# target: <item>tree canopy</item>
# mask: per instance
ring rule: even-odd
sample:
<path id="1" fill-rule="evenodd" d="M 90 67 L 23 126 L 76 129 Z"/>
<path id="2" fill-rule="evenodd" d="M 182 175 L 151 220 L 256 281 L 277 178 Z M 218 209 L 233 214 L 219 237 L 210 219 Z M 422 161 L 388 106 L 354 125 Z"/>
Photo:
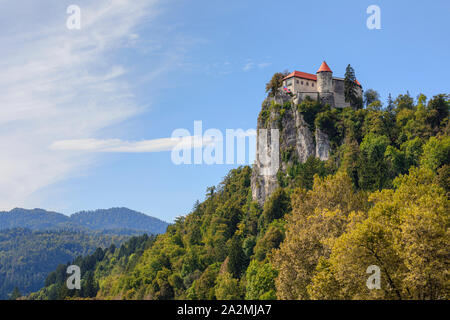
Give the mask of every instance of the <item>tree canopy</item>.
<path id="1" fill-rule="evenodd" d="M 62 289 L 64 265 L 48 276 L 47 286 L 30 297 L 35 299 L 91 297 L 103 299 L 449 299 L 449 196 L 450 184 L 449 95 L 438 95 L 429 99 L 421 94 L 416 100 L 407 93 L 390 99 L 384 108 L 375 91 L 366 95 L 366 108 L 333 109 L 308 100 L 300 105 L 271 106 L 280 113 L 294 106 L 309 128 L 320 129 L 331 138 L 331 151 L 329 159 L 325 161 L 311 157 L 301 164 L 289 148 L 281 149 L 280 156 L 286 169 L 276 176 L 279 186 L 261 206 L 253 200 L 250 186 L 252 167 L 244 166 L 231 170 L 219 185 L 206 189 L 205 200 L 196 202 L 190 213 L 177 219 L 165 232 L 153 239 L 132 239 L 118 248 L 104 249 L 75 262 L 84 264 L 83 279 L 84 289 L 76 295 Z M 381 280 L 380 289 L 368 289 L 369 266 L 379 267 Z M 349 67 L 347 80 L 354 84 L 354 71 Z M 267 114 L 263 109 L 260 120 L 266 120 Z M 270 90 L 280 85 L 275 81 Z M 351 85 L 347 90 L 351 97 Z"/>

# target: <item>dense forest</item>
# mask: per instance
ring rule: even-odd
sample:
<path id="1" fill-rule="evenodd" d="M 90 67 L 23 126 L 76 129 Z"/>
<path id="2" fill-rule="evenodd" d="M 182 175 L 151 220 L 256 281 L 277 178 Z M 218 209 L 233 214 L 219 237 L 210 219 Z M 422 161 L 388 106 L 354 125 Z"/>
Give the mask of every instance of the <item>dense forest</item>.
<path id="1" fill-rule="evenodd" d="M 246 166 L 231 170 L 218 186 L 207 188 L 204 202 L 196 202 L 190 214 L 179 218 L 155 239 L 136 239 L 119 249 L 99 251 L 86 259 L 94 261 L 84 272 L 83 282 L 95 290 L 85 288 L 78 294 L 62 289 L 64 265 L 48 277 L 46 287 L 30 297 L 41 299 L 84 297 L 104 299 L 450 299 L 449 265 L 450 259 L 449 209 L 450 176 L 449 95 L 441 94 L 429 99 L 421 94 L 416 100 L 407 93 L 391 99 L 383 106 L 375 91 L 369 89 L 358 106 L 341 109 L 332 109 L 317 102 L 307 100 L 298 105 L 273 106 L 282 117 L 285 108 L 298 108 L 309 125 L 323 130 L 330 137 L 332 150 L 329 160 L 324 161 L 311 157 L 304 164 L 293 161 L 287 170 L 278 174 L 280 187 L 267 199 L 262 207 L 252 200 L 250 182 L 252 169 Z M 381 289 L 369 290 L 366 285 L 367 267 L 377 265 L 381 271 Z"/>
<path id="2" fill-rule="evenodd" d="M 20 293 L 25 294 L 38 290 L 44 285 L 44 281 L 49 272 L 55 269 L 59 264 L 68 262 L 79 256 L 84 256 L 91 253 L 97 248 L 105 248 L 112 244 L 119 245 L 130 237 L 147 233 L 152 234 L 164 233 L 168 224 L 156 218 L 125 208 L 115 208 L 100 210 L 79 212 L 69 216 L 40 209 L 29 210 L 17 208 L 7 212 L 0 212 L 0 299 L 5 299 L 14 291 L 14 297 Z"/>
<path id="3" fill-rule="evenodd" d="M 96 296 L 99 289 L 98 282 L 94 279 L 107 275 L 117 275 L 131 269 L 145 250 L 149 248 L 153 243 L 156 237 L 145 235 L 137 236 L 131 238 L 119 247 L 114 244 L 106 248 L 98 248 L 91 254 L 84 257 L 80 256 L 66 264 L 60 264 L 56 269 L 48 275 L 45 281 L 45 288 L 36 293 L 30 294 L 30 299 L 38 300 L 47 299 L 54 300 L 72 298 L 92 298 Z M 67 275 L 67 268 L 71 265 L 76 265 L 80 267 L 81 272 L 81 290 L 68 290 L 66 283 Z"/>
<path id="4" fill-rule="evenodd" d="M 13 292 L 15 288 L 23 294 L 26 294 L 38 290 L 44 285 L 44 281 L 48 274 L 53 270 L 61 263 L 73 260 L 76 256 L 84 256 L 91 253 L 100 247 L 108 247 L 113 243 L 120 245 L 128 236 L 112 235 L 74 230 L 33 231 L 29 229 L 15 228 L 16 229 L 0 230 L 0 299 L 7 299 L 9 294 Z"/>

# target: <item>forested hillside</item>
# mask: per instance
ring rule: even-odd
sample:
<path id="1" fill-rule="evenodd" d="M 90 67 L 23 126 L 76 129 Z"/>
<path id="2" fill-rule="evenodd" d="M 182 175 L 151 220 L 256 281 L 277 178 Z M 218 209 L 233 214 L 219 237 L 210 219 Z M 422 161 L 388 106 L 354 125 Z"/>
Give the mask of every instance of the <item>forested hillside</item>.
<path id="1" fill-rule="evenodd" d="M 83 256 L 89 254 L 100 247 L 104 248 L 109 246 L 113 243 L 119 245 L 128 238 L 124 236 L 105 235 L 100 233 L 96 233 L 70 230 L 34 231 L 27 229 L 16 228 L 0 231 L 0 299 L 7 299 L 16 287 L 23 295 L 40 289 L 44 285 L 44 281 L 48 274 L 60 264 L 73 260 L 76 256 Z"/>
<path id="2" fill-rule="evenodd" d="M 38 292 L 30 295 L 29 299 L 40 300 L 52 300 L 74 298 L 92 298 L 96 296 L 99 289 L 98 282 L 94 279 L 98 279 L 107 275 L 117 275 L 131 269 L 145 250 L 149 248 L 153 243 L 156 237 L 145 235 L 133 237 L 118 247 L 114 244 L 106 248 L 97 248 L 94 253 L 83 257 L 80 256 L 66 264 L 60 264 L 54 271 L 49 274 L 45 281 L 45 287 Z M 67 267 L 70 265 L 76 265 L 80 267 L 81 272 L 81 290 L 68 290 L 66 285 L 67 273 Z"/>
<path id="3" fill-rule="evenodd" d="M 17 208 L 7 212 L 0 212 L 0 230 L 14 228 L 26 228 L 34 230 L 81 229 L 101 231 L 111 231 L 116 234 L 125 234 L 132 235 L 138 233 L 142 233 L 157 234 L 165 232 L 168 224 L 161 220 L 127 208 L 118 208 L 104 209 L 92 211 L 83 211 L 67 216 L 60 213 L 52 212 L 40 209 L 35 209 L 29 210 Z"/>
<path id="4" fill-rule="evenodd" d="M 76 213 L 70 216 L 70 221 L 84 227 L 95 230 L 116 230 L 120 229 L 139 230 L 151 234 L 165 233 L 168 223 L 156 218 L 125 208 L 112 208 L 110 209 L 101 209 L 93 211 L 84 211 Z"/>
<path id="5" fill-rule="evenodd" d="M 97 290 L 89 290 L 92 294 L 78 294 L 103 299 L 401 299 L 450 299 L 449 265 L 450 257 L 450 209 L 449 205 L 450 177 L 449 95 L 441 94 L 428 100 L 423 94 L 414 100 L 409 94 L 400 95 L 383 106 L 373 90 L 370 96 L 366 95 L 365 108 L 331 109 L 316 102 L 307 100 L 298 105 L 271 105 L 272 110 L 282 118 L 287 108 L 297 108 L 310 126 L 319 127 L 331 139 L 331 156 L 326 162 L 310 156 L 304 164 L 289 158 L 289 150 L 281 150 L 290 167 L 278 174 L 279 188 L 272 193 L 261 208 L 253 199 L 250 184 L 252 168 L 242 167 L 232 170 L 217 187 L 207 188 L 205 201 L 195 203 L 192 213 L 180 218 L 143 251 L 145 246 L 118 258 L 118 250 L 100 254 L 95 270 L 84 279 Z M 369 290 L 366 285 L 367 269 L 371 264 L 381 268 L 381 290 Z M 47 286 L 35 296 L 42 299 L 55 297 L 51 289 L 58 281 L 51 278 Z M 67 298 L 76 294 L 64 292 L 58 298 Z"/>
<path id="6" fill-rule="evenodd" d="M 35 209 L 29 210 L 18 208 L 12 209 L 14 210 L 0 212 L 0 230 L 16 228 L 27 228 L 33 230 L 44 230 L 64 228 L 73 226 L 70 222 L 70 218 L 60 213 L 52 212 L 41 209 Z"/>
<path id="7" fill-rule="evenodd" d="M 39 289 L 44 285 L 44 281 L 49 272 L 55 269 L 58 265 L 72 260 L 76 257 L 89 254 L 97 248 L 107 247 L 112 243 L 118 245 L 130 237 L 147 233 L 156 234 L 165 232 L 168 224 L 160 220 L 126 208 L 116 208 L 92 211 L 85 211 L 74 214 L 69 217 L 59 213 L 37 209 L 29 210 L 16 208 L 8 212 L 0 212 L 0 299 L 6 299 L 16 287 L 23 295 Z"/>

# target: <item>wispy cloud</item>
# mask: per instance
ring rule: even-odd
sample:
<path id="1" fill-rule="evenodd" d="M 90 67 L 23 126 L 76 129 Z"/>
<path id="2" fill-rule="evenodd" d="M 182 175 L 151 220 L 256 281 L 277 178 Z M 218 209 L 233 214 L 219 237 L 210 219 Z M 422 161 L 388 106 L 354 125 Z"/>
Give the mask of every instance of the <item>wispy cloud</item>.
<path id="1" fill-rule="evenodd" d="M 135 101 L 132 84 L 126 81 L 127 68 L 114 60 L 112 56 L 117 49 L 128 48 L 140 41 L 138 26 L 144 21 L 151 21 L 157 11 L 158 0 L 145 0 L 135 1 L 115 0 L 77 1 L 82 13 L 82 30 L 68 30 L 65 25 L 66 15 L 64 1 L 49 0 L 43 1 L 24 0 L 19 2 L 0 1 L 0 10 L 2 14 L 2 25 L 12 26 L 7 30 L 0 28 L 0 40 L 2 47 L 0 82 L 0 210 L 18 206 L 28 206 L 27 197 L 41 188 L 68 177 L 92 161 L 90 156 L 81 156 L 73 152 L 57 152 L 48 148 L 54 141 L 94 137 L 101 129 L 121 122 L 141 112 L 144 108 Z"/>
<path id="2" fill-rule="evenodd" d="M 256 63 L 249 59 L 245 65 L 244 64 L 243 71 L 249 71 L 255 68 L 257 68 L 262 69 L 267 67 L 271 65 L 271 63 L 270 62 L 266 62 Z"/>
<path id="3" fill-rule="evenodd" d="M 265 68 L 271 65 L 273 63 L 267 62 L 263 62 L 258 64 L 258 68 Z"/>
<path id="4" fill-rule="evenodd" d="M 214 145 L 218 142 L 224 143 L 224 136 L 228 139 L 240 138 L 244 138 L 248 137 L 252 138 L 256 138 L 256 129 L 250 129 L 246 131 L 240 129 L 227 131 L 224 135 L 217 129 L 213 129 L 213 132 L 205 132 L 203 136 L 199 135 L 176 135 L 181 132 L 186 133 L 187 129 L 182 129 L 178 132 L 174 131 L 175 135 L 169 138 L 165 138 L 136 141 L 127 141 L 120 139 L 96 139 L 92 138 L 84 139 L 79 139 L 61 140 L 53 142 L 49 147 L 51 150 L 66 151 L 73 151 L 89 153 L 100 152 L 123 153 L 144 153 L 170 151 L 182 149 L 188 149 L 201 148 Z"/>
<path id="5" fill-rule="evenodd" d="M 138 141 L 126 141 L 119 139 L 85 139 L 63 140 L 54 142 L 50 147 L 52 150 L 91 152 L 103 152 L 126 153 L 142 153 L 157 152 L 170 151 L 178 148 L 183 149 L 202 148 L 214 144 L 217 140 L 211 137 L 187 136 L 188 137 L 176 138 L 166 138 Z"/>
<path id="6" fill-rule="evenodd" d="M 243 71 L 248 71 L 254 68 L 255 64 L 256 63 L 251 62 L 247 62 L 243 68 Z"/>

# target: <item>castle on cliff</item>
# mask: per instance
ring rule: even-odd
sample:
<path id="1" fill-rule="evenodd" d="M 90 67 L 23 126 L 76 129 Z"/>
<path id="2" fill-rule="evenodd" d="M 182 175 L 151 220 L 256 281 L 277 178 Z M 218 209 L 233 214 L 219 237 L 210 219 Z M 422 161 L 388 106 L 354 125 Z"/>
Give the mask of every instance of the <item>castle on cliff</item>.
<path id="1" fill-rule="evenodd" d="M 299 71 L 295 71 L 291 73 L 283 79 L 283 86 L 287 92 L 291 92 L 295 103 L 298 104 L 308 96 L 312 99 L 321 101 L 324 104 L 328 104 L 332 107 L 343 108 L 351 105 L 345 101 L 344 88 L 344 78 L 333 77 L 333 72 L 324 60 L 317 72 L 316 75 Z M 362 97 L 362 85 L 356 80 L 358 94 Z"/>

